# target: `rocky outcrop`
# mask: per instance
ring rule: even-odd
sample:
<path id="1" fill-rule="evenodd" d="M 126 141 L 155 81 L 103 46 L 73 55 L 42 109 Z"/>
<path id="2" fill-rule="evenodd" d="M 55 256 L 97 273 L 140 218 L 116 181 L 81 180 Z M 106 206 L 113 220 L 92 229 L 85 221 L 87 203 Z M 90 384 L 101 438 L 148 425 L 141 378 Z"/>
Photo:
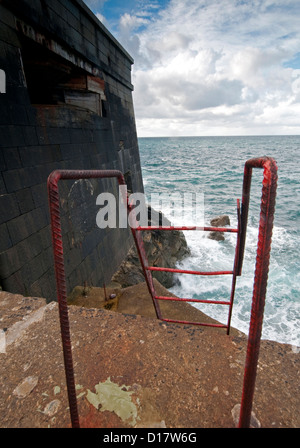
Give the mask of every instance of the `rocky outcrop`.
<path id="1" fill-rule="evenodd" d="M 211 226 L 214 227 L 224 227 L 228 225 L 230 225 L 230 220 L 228 215 L 221 215 L 217 217 L 212 219 L 210 222 Z M 218 241 L 225 241 L 224 232 L 213 231 L 209 233 L 208 238 L 211 239 Z"/>
<path id="2" fill-rule="evenodd" d="M 145 250 L 148 260 L 150 266 L 175 268 L 177 263 L 190 253 L 183 232 L 179 231 L 170 231 L 154 230 L 143 232 L 143 238 Z M 123 287 L 131 286 L 144 281 L 144 276 L 135 245 L 132 246 L 125 259 L 118 270 L 113 276 L 111 280 L 118 283 Z M 148 206 L 148 216 L 149 224 L 156 225 L 172 225 L 162 213 L 154 210 Z M 174 285 L 174 274 L 170 272 L 153 271 L 153 276 L 164 286 L 168 288 Z"/>

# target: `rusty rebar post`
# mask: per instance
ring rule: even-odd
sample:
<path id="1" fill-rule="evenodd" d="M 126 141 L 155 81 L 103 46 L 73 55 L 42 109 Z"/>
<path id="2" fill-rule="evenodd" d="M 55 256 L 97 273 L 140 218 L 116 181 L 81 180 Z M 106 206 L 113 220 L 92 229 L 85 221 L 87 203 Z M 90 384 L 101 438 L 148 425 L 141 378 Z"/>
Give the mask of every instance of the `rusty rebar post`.
<path id="1" fill-rule="evenodd" d="M 73 364 L 69 322 L 67 304 L 67 299 L 65 275 L 64 265 L 62 233 L 61 231 L 59 195 L 58 188 L 58 181 L 61 176 L 59 172 L 53 172 L 48 179 L 48 189 L 50 212 L 52 235 L 53 250 L 56 282 L 57 294 L 61 331 L 64 361 L 67 387 L 72 428 L 79 428 L 79 421 L 75 385 Z"/>
<path id="2" fill-rule="evenodd" d="M 268 275 L 273 224 L 275 208 L 275 202 L 277 183 L 277 165 L 273 158 L 265 158 L 252 159 L 248 160 L 245 165 L 244 178 L 242 208 L 242 240 L 241 257 L 243 256 L 250 194 L 252 168 L 264 168 L 259 229 L 255 273 L 253 291 L 251 315 L 246 358 L 244 375 L 244 379 L 239 422 L 238 426 L 241 428 L 246 428 L 250 426 L 251 415 L 253 400 L 261 336 Z"/>
<path id="3" fill-rule="evenodd" d="M 51 225 L 53 251 L 57 293 L 62 343 L 69 405 L 72 428 L 80 428 L 79 420 L 75 384 L 72 351 L 68 313 L 66 284 L 65 277 L 63 247 L 60 214 L 60 208 L 58 182 L 61 179 L 107 178 L 113 177 L 117 177 L 119 185 L 126 185 L 123 175 L 120 171 L 114 170 L 56 170 L 49 175 L 47 183 Z M 124 199 L 129 210 L 127 195 Z"/>

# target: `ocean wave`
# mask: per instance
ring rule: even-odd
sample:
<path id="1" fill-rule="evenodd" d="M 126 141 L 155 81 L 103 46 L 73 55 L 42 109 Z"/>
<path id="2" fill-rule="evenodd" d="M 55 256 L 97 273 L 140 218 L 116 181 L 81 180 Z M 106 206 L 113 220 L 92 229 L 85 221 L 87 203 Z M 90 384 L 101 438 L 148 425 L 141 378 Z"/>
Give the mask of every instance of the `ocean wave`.
<path id="1" fill-rule="evenodd" d="M 222 137 L 155 139 L 145 139 L 145 152 L 141 146 L 141 160 L 146 169 L 143 175 L 147 183 L 147 193 L 158 192 L 173 192 L 177 190 L 184 192 L 204 192 L 204 225 L 209 225 L 210 219 L 220 214 L 229 214 L 232 228 L 237 226 L 236 209 L 236 198 L 242 195 L 243 168 L 246 160 L 266 154 L 275 157 L 278 165 L 278 190 L 276 203 L 262 337 L 268 339 L 300 346 L 299 309 L 300 262 L 298 256 L 300 248 L 299 217 L 300 168 L 290 163 L 289 154 L 297 154 L 299 147 L 299 137 Z M 256 259 L 261 194 L 262 170 L 253 170 L 249 215 L 242 276 L 237 278 L 236 291 L 231 325 L 248 334 Z M 225 241 L 219 242 L 209 239 L 206 232 L 189 231 L 184 233 L 192 254 L 181 265 L 184 269 L 201 270 L 232 270 L 236 240 L 236 234 L 225 233 Z M 172 290 L 179 297 L 228 299 L 231 288 L 231 276 L 206 277 L 186 275 L 178 275 L 178 282 Z M 203 312 L 226 324 L 228 310 L 225 306 L 197 304 Z M 203 225 L 192 221 L 192 213 L 188 213 L 186 225 Z M 152 164 L 157 154 L 161 164 L 158 168 Z M 167 217 L 170 210 L 163 210 Z M 176 161 L 174 156 L 176 150 Z"/>
<path id="2" fill-rule="evenodd" d="M 300 345 L 299 304 L 296 295 L 300 293 L 296 286 L 300 284 L 300 278 L 296 282 L 291 277 L 286 267 L 282 265 L 280 254 L 290 240 L 289 232 L 285 229 L 280 227 L 275 227 L 273 234 L 272 256 L 270 265 L 262 335 L 263 339 L 275 340 L 279 342 Z M 184 232 L 192 254 L 179 264 L 179 268 L 195 270 L 200 269 L 204 271 L 219 270 L 233 270 L 233 265 L 236 235 L 232 234 L 226 234 L 226 241 L 221 243 L 210 239 L 203 232 L 201 236 L 195 232 Z M 258 228 L 248 227 L 242 276 L 237 278 L 235 297 L 231 325 L 248 334 L 251 311 L 258 233 Z M 231 289 L 231 276 L 204 277 L 194 276 L 186 276 L 179 274 L 177 278 L 177 284 L 170 290 L 179 297 L 220 300 L 229 300 Z M 225 324 L 227 323 L 228 309 L 217 305 L 203 304 L 193 305 L 209 316 Z"/>

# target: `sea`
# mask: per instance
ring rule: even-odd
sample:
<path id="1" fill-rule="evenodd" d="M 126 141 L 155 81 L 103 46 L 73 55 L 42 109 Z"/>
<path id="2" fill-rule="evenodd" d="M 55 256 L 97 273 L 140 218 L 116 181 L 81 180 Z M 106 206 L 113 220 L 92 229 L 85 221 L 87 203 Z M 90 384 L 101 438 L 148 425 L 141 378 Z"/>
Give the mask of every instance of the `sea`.
<path id="1" fill-rule="evenodd" d="M 173 225 L 201 225 L 210 226 L 211 219 L 224 214 L 230 216 L 230 227 L 237 227 L 237 199 L 241 200 L 244 168 L 245 163 L 248 159 L 265 156 L 275 158 L 278 168 L 278 182 L 269 271 L 262 334 L 262 338 L 292 345 L 293 350 L 299 352 L 300 340 L 300 197 L 300 136 L 228 136 L 224 137 L 168 137 L 138 138 L 146 200 L 151 204 L 151 197 L 161 194 L 168 197 L 176 196 L 187 199 L 183 206 L 185 214 L 174 212 L 174 205 L 171 200 L 164 203 L 165 207 L 161 210 Z M 263 170 L 253 169 L 245 253 L 242 274 L 237 280 L 231 325 L 248 335 L 250 318 L 256 257 Z M 236 233 L 224 233 L 225 241 L 216 241 L 208 238 L 208 232 L 196 231 L 184 231 L 191 254 L 177 265 L 181 269 L 208 271 L 232 270 L 236 243 Z M 231 288 L 231 276 L 195 276 L 187 274 L 176 274 L 176 284 L 169 290 L 180 297 L 229 301 Z M 220 322 L 227 324 L 228 307 L 223 305 L 191 303 L 203 312 Z M 199 198 L 199 202 L 203 207 L 203 214 L 195 213 L 195 196 Z M 188 204 L 188 197 L 193 198 Z"/>

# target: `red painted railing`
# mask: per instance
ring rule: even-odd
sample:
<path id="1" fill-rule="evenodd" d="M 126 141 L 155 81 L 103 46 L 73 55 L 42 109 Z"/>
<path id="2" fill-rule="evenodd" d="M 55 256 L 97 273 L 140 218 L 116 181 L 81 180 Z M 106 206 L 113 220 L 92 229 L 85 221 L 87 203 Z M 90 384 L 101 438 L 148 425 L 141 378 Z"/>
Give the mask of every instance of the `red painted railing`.
<path id="1" fill-rule="evenodd" d="M 263 168 L 264 171 L 256 264 L 253 292 L 251 316 L 240 414 L 239 427 L 249 427 L 252 407 L 260 342 L 267 282 L 277 182 L 277 166 L 273 159 L 265 157 L 247 161 L 245 165 L 243 190 L 242 207 L 241 214 L 238 200 L 238 229 L 203 227 L 131 227 L 145 277 L 154 305 L 157 317 L 168 322 L 191 323 L 186 321 L 176 321 L 169 319 L 162 319 L 158 300 L 177 300 L 193 302 L 217 303 L 230 306 L 227 325 L 209 324 L 194 322 L 194 324 L 227 328 L 227 333 L 229 333 L 231 315 L 235 288 L 236 276 L 241 274 L 245 245 L 251 182 L 252 168 Z M 233 271 L 215 271 L 210 273 L 198 271 L 190 271 L 165 268 L 149 267 L 143 244 L 142 231 L 155 229 L 166 230 L 194 230 L 232 232 L 238 233 Z M 54 258 L 58 303 L 67 387 L 72 427 L 79 427 L 79 420 L 75 387 L 68 312 L 61 226 L 58 183 L 59 179 L 117 178 L 119 185 L 126 185 L 122 172 L 114 170 L 56 170 L 49 175 L 48 182 L 48 190 Z M 201 275 L 218 275 L 233 274 L 231 296 L 230 301 L 205 301 L 207 300 L 173 298 L 156 295 L 151 272 L 155 270 L 166 270 L 174 272 Z M 128 213 L 133 212 L 127 196 L 123 198 L 126 203 Z"/>
<path id="2" fill-rule="evenodd" d="M 253 291 L 251 315 L 246 359 L 239 425 L 239 427 L 249 427 L 255 386 L 256 375 L 260 344 L 268 276 L 272 234 L 275 207 L 275 203 L 277 184 L 277 165 L 273 158 L 264 157 L 249 160 L 245 163 L 241 220 L 241 247 L 239 257 L 238 268 L 241 273 L 242 263 L 245 245 L 248 214 L 252 173 L 253 168 L 264 168 L 262 187 L 261 205 L 257 251 Z"/>
<path id="3" fill-rule="evenodd" d="M 208 231 L 237 233 L 237 237 L 235 254 L 235 258 L 232 271 L 201 271 L 178 269 L 173 268 L 149 266 L 147 258 L 141 249 L 139 244 L 137 244 L 137 249 L 148 287 L 156 312 L 158 318 L 163 321 L 177 323 L 183 323 L 193 325 L 216 327 L 227 329 L 227 335 L 230 331 L 230 324 L 236 284 L 236 278 L 239 274 L 238 269 L 238 262 L 241 230 L 240 227 L 241 222 L 240 217 L 240 203 L 237 199 L 237 206 L 238 228 L 232 228 L 189 226 L 137 226 L 136 229 L 133 229 L 133 233 L 139 233 L 143 231 L 151 231 L 156 230 L 167 231 L 171 231 L 175 230 L 180 231 Z M 232 275 L 232 287 L 229 301 L 212 300 L 188 298 L 168 297 L 157 295 L 155 289 L 151 275 L 148 274 L 154 271 L 161 271 L 202 276 Z M 227 325 L 223 324 L 206 323 L 200 322 L 185 321 L 166 318 L 162 317 L 162 315 L 159 304 L 160 300 L 178 301 L 196 303 L 208 303 L 212 304 L 225 305 L 229 306 Z"/>
<path id="4" fill-rule="evenodd" d="M 62 179 L 77 179 L 117 177 L 118 181 L 120 185 L 125 185 L 124 177 L 121 172 L 117 171 L 88 170 L 56 170 L 49 175 L 48 180 L 48 193 L 49 201 L 52 236 L 57 295 L 59 308 L 59 312 L 62 342 L 65 368 L 66 379 L 70 412 L 72 427 L 75 428 L 79 427 L 79 418 L 78 414 L 76 392 L 75 387 L 74 374 L 70 334 L 70 330 L 68 314 L 67 295 L 64 265 L 63 248 L 60 214 L 60 207 L 58 181 Z"/>

